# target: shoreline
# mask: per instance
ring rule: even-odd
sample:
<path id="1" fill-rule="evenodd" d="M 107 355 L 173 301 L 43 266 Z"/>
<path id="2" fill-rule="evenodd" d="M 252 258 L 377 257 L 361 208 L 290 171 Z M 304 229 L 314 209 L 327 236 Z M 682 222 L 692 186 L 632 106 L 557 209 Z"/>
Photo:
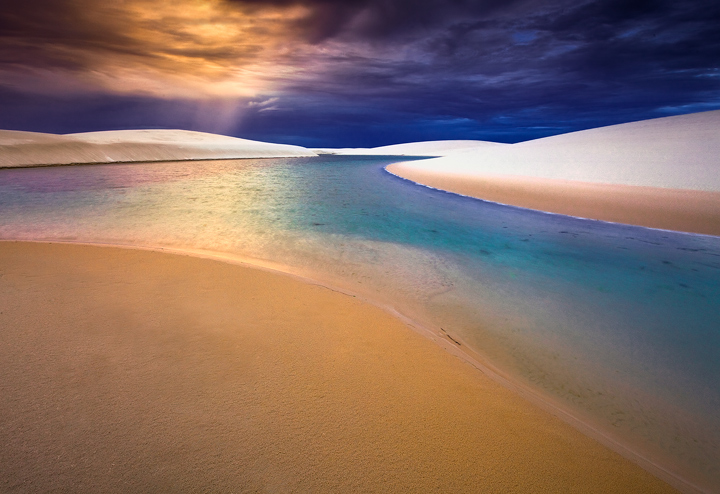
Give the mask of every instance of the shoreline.
<path id="1" fill-rule="evenodd" d="M 127 161 L 109 161 L 87 162 L 59 163 L 37 164 L 9 165 L 4 165 L 0 164 L 0 170 L 38 168 L 60 167 L 69 166 L 95 166 L 104 165 L 127 164 L 165 163 L 176 162 L 192 162 L 242 160 L 275 159 L 302 158 L 313 158 L 318 156 L 259 156 L 255 157 L 219 158 L 197 158 L 175 159 L 149 160 Z"/>
<path id="2" fill-rule="evenodd" d="M 53 240 L 14 240 L 2 239 L 0 243 L 0 248 L 5 243 L 22 243 L 51 245 L 55 244 L 115 249 L 122 249 L 170 254 L 192 258 L 215 261 L 248 269 L 254 269 L 276 275 L 285 276 L 311 286 L 318 286 L 353 298 L 381 310 L 449 354 L 468 364 L 502 387 L 563 422 L 585 436 L 595 440 L 610 450 L 618 454 L 676 488 L 684 492 L 706 492 L 690 482 L 670 472 L 663 467 L 626 446 L 619 440 L 605 434 L 595 427 L 589 417 L 581 418 L 574 415 L 548 397 L 542 395 L 514 379 L 488 362 L 480 355 L 468 348 L 461 339 L 439 328 L 434 329 L 413 318 L 396 310 L 391 304 L 379 302 L 369 295 L 337 286 L 319 277 L 311 277 L 297 269 L 277 263 L 231 254 L 204 250 L 146 246 L 117 243 L 61 241 Z"/>
<path id="3" fill-rule="evenodd" d="M 609 184 L 519 176 L 469 175 L 435 172 L 413 169 L 411 164 L 401 162 L 389 165 L 384 168 L 387 173 L 421 186 L 509 206 L 585 219 L 638 226 L 655 229 L 720 237 L 720 192 Z"/>

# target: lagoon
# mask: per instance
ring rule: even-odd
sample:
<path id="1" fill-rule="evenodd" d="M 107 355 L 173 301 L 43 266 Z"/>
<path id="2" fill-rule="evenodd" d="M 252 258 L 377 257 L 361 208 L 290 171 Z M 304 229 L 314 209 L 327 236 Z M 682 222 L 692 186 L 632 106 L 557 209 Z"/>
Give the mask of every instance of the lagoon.
<path id="1" fill-rule="evenodd" d="M 615 441 L 696 484 L 711 490 L 720 487 L 720 258 L 720 238 L 592 221 L 495 204 L 426 188 L 392 176 L 382 169 L 398 157 L 325 156 L 308 158 L 101 165 L 0 170 L 0 239 L 49 240 L 200 250 L 233 255 L 290 271 L 381 302 L 441 336 L 445 334 L 471 357 Z"/>

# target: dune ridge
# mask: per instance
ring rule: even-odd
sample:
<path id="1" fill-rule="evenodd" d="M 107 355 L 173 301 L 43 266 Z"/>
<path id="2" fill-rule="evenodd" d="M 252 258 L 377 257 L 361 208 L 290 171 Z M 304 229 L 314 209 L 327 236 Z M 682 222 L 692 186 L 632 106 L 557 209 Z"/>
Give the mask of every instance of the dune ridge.
<path id="1" fill-rule="evenodd" d="M 199 132 L 180 130 L 149 130 L 105 131 L 62 135 L 2 130 L 0 134 L 0 168 L 76 164 L 217 159 L 294 157 L 315 156 L 313 152 L 298 146 L 268 143 Z"/>

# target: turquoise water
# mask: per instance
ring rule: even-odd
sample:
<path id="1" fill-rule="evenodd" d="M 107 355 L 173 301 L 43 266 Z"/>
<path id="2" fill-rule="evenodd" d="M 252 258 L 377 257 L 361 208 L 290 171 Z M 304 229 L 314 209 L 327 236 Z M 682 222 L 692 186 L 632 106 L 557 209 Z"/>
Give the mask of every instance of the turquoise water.
<path id="1" fill-rule="evenodd" d="M 477 356 L 554 403 L 660 464 L 712 491 L 720 484 L 720 237 L 692 235 L 597 222 L 503 206 L 420 187 L 386 173 L 382 168 L 398 158 L 329 156 L 313 158 L 162 163 L 0 170 L 0 239 L 48 239 L 205 249 L 273 262 L 379 300 L 390 301 L 400 312 L 433 328 L 441 328 Z"/>

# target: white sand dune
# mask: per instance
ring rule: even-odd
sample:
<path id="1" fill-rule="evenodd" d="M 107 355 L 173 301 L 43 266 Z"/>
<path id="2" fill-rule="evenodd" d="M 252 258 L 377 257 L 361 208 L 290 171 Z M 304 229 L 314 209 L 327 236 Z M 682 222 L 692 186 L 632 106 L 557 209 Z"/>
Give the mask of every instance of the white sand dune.
<path id="1" fill-rule="evenodd" d="M 149 161 L 217 159 L 315 156 L 313 152 L 298 146 L 267 143 L 207 133 L 179 130 L 158 130 L 154 129 L 96 132 L 62 135 L 12 131 L 0 131 L 0 167 L 14 167 L 90 163 L 132 162 Z"/>
<path id="2" fill-rule="evenodd" d="M 6 146 L 43 143 L 43 144 L 56 143 L 61 143 L 66 141 L 65 137 L 61 135 L 31 132 L 4 130 L 0 130 L 0 146 Z"/>
<path id="3" fill-rule="evenodd" d="M 582 131 L 509 145 L 478 147 L 435 159 L 393 164 L 386 168 L 392 173 L 425 185 L 484 199 L 535 209 L 596 219 L 668 229 L 720 235 L 720 111 L 707 112 L 642 121 Z"/>
<path id="4" fill-rule="evenodd" d="M 335 149 L 327 148 L 313 150 L 321 154 L 354 155 L 409 156 L 435 156 L 439 157 L 452 155 L 459 152 L 477 148 L 496 147 L 502 147 L 508 145 L 494 142 L 471 140 L 441 140 L 439 141 L 429 141 L 391 145 L 373 148 L 347 148 Z"/>
<path id="5" fill-rule="evenodd" d="M 398 172 L 402 169 L 474 176 L 483 175 L 507 175 L 629 185 L 712 191 L 720 191 L 720 110 L 700 113 L 648 120 L 593 129 L 529 141 L 511 145 L 478 147 L 433 160 L 408 163 L 392 168 Z"/>

